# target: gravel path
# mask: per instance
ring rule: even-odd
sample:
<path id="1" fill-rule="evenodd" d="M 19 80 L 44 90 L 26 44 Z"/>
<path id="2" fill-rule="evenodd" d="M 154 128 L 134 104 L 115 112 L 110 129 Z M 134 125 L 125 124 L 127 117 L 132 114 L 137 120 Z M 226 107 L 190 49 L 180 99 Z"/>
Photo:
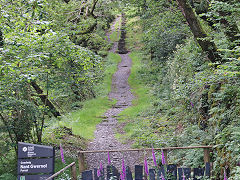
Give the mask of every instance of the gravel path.
<path id="1" fill-rule="evenodd" d="M 112 80 L 112 90 L 109 95 L 109 99 L 116 99 L 117 103 L 110 109 L 104 114 L 104 118 L 101 123 L 97 125 L 95 133 L 95 139 L 89 143 L 88 150 L 103 150 L 126 149 L 130 149 L 132 142 L 122 143 L 114 137 L 118 127 L 122 129 L 123 125 L 119 125 L 117 118 L 118 114 L 124 110 L 132 105 L 132 100 L 134 99 L 134 95 L 131 93 L 131 89 L 128 83 L 128 79 L 131 71 L 132 62 L 128 54 L 121 54 L 122 61 L 118 64 L 118 68 L 117 72 L 113 75 Z M 133 170 L 134 165 L 138 164 L 139 152 L 125 152 L 123 153 L 117 152 L 115 153 L 110 153 L 110 158 L 114 166 L 119 170 L 121 170 L 122 158 L 124 158 L 125 164 Z M 88 169 L 98 168 L 100 163 L 101 162 L 105 168 L 107 164 L 107 153 L 90 153 L 86 154 L 86 158 L 88 166 Z M 113 49 L 110 51 L 116 52 L 118 44 L 114 43 Z M 115 21 L 119 21 L 118 17 Z M 114 27 L 115 22 L 113 26 Z"/>

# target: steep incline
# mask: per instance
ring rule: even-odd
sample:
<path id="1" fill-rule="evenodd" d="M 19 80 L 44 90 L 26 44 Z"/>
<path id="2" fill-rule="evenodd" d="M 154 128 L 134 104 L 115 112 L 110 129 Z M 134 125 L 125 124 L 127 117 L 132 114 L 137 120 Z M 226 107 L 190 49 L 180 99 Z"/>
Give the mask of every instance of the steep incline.
<path id="1" fill-rule="evenodd" d="M 112 82 L 112 90 L 109 95 L 109 99 L 116 99 L 117 103 L 110 109 L 104 114 L 105 117 L 102 122 L 97 127 L 95 133 L 95 139 L 88 145 L 88 150 L 106 150 L 123 149 L 127 149 L 131 148 L 131 142 L 124 144 L 120 142 L 115 137 L 116 130 L 118 123 L 117 117 L 120 112 L 132 105 L 132 101 L 134 98 L 133 94 L 131 93 L 131 89 L 128 83 L 128 79 L 131 72 L 131 68 L 132 62 L 128 54 L 120 54 L 122 61 L 118 64 L 118 68 L 117 72 L 113 75 Z M 138 163 L 138 159 L 139 155 L 138 152 L 127 152 L 123 154 L 116 152 L 118 153 L 111 153 L 110 156 L 113 165 L 120 169 L 121 169 L 122 158 L 124 158 L 126 165 L 131 167 L 133 170 L 133 166 Z M 103 166 L 107 166 L 107 153 L 92 153 L 87 155 L 86 157 L 88 165 L 88 169 L 97 168 L 102 161 Z M 113 46 L 112 52 L 116 52 L 118 45 L 116 42 Z M 115 24 L 119 19 L 118 17 L 113 25 L 113 28 Z"/>

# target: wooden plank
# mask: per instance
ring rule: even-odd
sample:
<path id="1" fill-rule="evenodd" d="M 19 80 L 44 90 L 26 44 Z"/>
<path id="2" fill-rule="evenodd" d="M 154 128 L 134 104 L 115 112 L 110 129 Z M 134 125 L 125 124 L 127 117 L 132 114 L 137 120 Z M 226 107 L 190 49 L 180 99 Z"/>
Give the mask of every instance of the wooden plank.
<path id="1" fill-rule="evenodd" d="M 149 169 L 149 179 L 151 180 L 155 180 L 155 169 Z"/>
<path id="2" fill-rule="evenodd" d="M 177 178 L 177 165 L 173 164 L 169 164 L 171 165 L 167 165 L 167 171 L 168 177 L 172 180 L 176 180 Z"/>
<path id="3" fill-rule="evenodd" d="M 72 167 L 71 165 L 71 177 L 72 175 L 71 179 L 73 180 L 77 180 L 77 174 L 76 169 L 76 165 L 75 163 Z"/>
<path id="4" fill-rule="evenodd" d="M 131 170 L 129 166 L 127 166 L 126 171 L 126 179 L 129 180 L 133 180 L 132 174 Z"/>
<path id="5" fill-rule="evenodd" d="M 93 174 L 92 170 L 88 170 L 90 171 L 86 171 L 82 172 L 82 180 L 93 180 Z"/>
<path id="6" fill-rule="evenodd" d="M 191 168 L 178 168 L 178 177 L 179 175 L 178 180 L 183 180 L 183 171 L 184 173 L 185 179 L 191 179 Z"/>
<path id="7" fill-rule="evenodd" d="M 94 169 L 94 180 L 99 180 L 99 177 L 97 175 L 97 170 L 99 169 L 95 168 Z"/>
<path id="8" fill-rule="evenodd" d="M 110 180 L 113 175 L 112 172 L 112 166 L 109 166 L 108 164 L 107 169 L 107 180 Z"/>
<path id="9" fill-rule="evenodd" d="M 113 177 L 117 179 L 119 179 L 120 175 L 120 174 L 115 166 L 107 166 L 107 180 L 110 180 L 112 176 Z"/>
<path id="10" fill-rule="evenodd" d="M 205 176 L 210 177 L 211 175 L 211 169 L 210 162 L 206 162 L 208 163 L 205 163 Z"/>
<path id="11" fill-rule="evenodd" d="M 166 166 L 168 163 L 168 150 L 164 149 L 163 152 L 165 160 Z"/>
<path id="12" fill-rule="evenodd" d="M 162 175 L 164 177 L 166 177 L 165 170 L 164 166 L 162 166 L 158 169 L 157 170 L 157 179 L 161 179 Z"/>
<path id="13" fill-rule="evenodd" d="M 108 150 L 104 150 L 88 151 L 79 151 L 79 153 L 96 153 L 111 152 L 121 152 L 136 151 L 152 151 L 152 148 L 146 148 L 144 149 L 124 149 Z M 210 149 L 214 146 L 191 146 L 187 147 L 173 147 L 157 148 L 153 149 L 156 150 L 171 150 L 186 149 L 195 149 L 200 148 L 205 149 L 203 148 L 208 149 Z"/>
<path id="14" fill-rule="evenodd" d="M 205 168 L 194 168 L 193 179 L 194 180 L 200 180 L 202 176 L 203 177 L 204 176 L 204 172 Z"/>
<path id="15" fill-rule="evenodd" d="M 85 168 L 85 164 L 84 153 L 79 152 L 78 155 L 79 170 L 79 173 L 81 173 L 86 170 Z"/>
<path id="16" fill-rule="evenodd" d="M 135 165 L 135 180 L 143 180 L 143 166 L 139 165 Z"/>
<path id="17" fill-rule="evenodd" d="M 208 148 L 204 148 L 204 162 L 205 164 L 209 162 L 210 162 L 210 149 Z"/>

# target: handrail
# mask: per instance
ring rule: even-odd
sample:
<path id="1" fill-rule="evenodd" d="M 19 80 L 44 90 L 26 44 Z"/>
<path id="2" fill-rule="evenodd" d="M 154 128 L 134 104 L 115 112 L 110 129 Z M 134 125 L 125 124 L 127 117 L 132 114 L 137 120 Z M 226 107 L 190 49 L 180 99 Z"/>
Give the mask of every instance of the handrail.
<path id="1" fill-rule="evenodd" d="M 73 180 L 77 180 L 76 171 L 76 166 L 75 162 L 72 162 L 72 163 L 62 169 L 45 180 L 50 180 L 56 177 L 67 169 L 71 167 L 71 172 L 72 170 L 71 175 L 72 173 L 72 178 Z"/>
<path id="2" fill-rule="evenodd" d="M 120 152 L 135 151 L 149 151 L 153 149 L 151 148 L 144 148 L 140 149 L 124 149 L 108 150 L 103 150 L 87 151 L 79 151 L 79 153 L 95 153 L 110 152 Z M 163 151 L 168 150 L 183 149 L 194 149 L 198 148 L 209 149 L 213 148 L 213 146 L 191 146 L 187 147 L 170 147 L 158 148 L 154 148 L 154 150 L 165 150 Z"/>

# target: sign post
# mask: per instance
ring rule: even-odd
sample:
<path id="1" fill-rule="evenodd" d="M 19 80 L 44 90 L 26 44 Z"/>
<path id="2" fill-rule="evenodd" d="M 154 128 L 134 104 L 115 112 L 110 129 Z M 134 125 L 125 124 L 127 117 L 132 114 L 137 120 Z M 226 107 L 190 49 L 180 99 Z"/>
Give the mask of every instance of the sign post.
<path id="1" fill-rule="evenodd" d="M 18 180 L 44 180 L 54 174 L 54 164 L 55 152 L 53 147 L 49 146 L 48 146 L 26 143 L 19 142 L 18 145 L 18 163 L 17 167 L 18 175 Z"/>

